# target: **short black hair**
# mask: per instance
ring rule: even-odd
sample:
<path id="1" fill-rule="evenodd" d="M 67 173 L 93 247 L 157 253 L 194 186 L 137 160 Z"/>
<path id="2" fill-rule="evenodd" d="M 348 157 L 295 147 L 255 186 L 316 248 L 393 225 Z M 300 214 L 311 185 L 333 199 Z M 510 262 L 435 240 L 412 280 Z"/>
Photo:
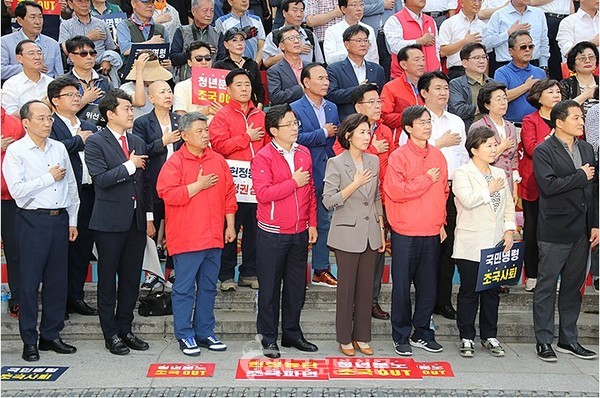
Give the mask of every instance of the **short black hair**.
<path id="1" fill-rule="evenodd" d="M 236 68 L 232 70 L 226 75 L 225 82 L 226 80 L 226 86 L 231 86 L 235 77 L 239 75 L 245 75 L 251 81 L 250 77 L 248 73 L 245 69 L 240 68 Z"/>
<path id="2" fill-rule="evenodd" d="M 503 83 L 493 82 L 489 82 L 481 87 L 478 94 L 477 101 L 478 108 L 481 113 L 485 114 L 489 114 L 489 111 L 485 105 L 489 105 L 491 101 L 492 93 L 499 90 L 506 91 L 506 87 Z"/>
<path id="3" fill-rule="evenodd" d="M 523 36 L 525 35 L 530 37 L 531 39 L 531 34 L 526 30 L 518 30 L 514 32 L 508 37 L 508 47 L 513 49 L 516 44 L 518 37 Z"/>
<path id="4" fill-rule="evenodd" d="M 127 101 L 132 102 L 131 96 L 121 89 L 115 88 L 105 93 L 105 94 L 100 100 L 98 105 L 101 116 L 108 122 L 107 112 L 110 111 L 114 112 L 119 104 L 118 99 L 126 100 Z"/>
<path id="5" fill-rule="evenodd" d="M 473 156 L 472 149 L 477 149 L 490 138 L 495 136 L 495 132 L 490 128 L 486 126 L 478 126 L 470 129 L 467 135 L 465 143 L 465 147 L 467 151 L 470 158 L 474 157 Z"/>
<path id="6" fill-rule="evenodd" d="M 59 98 L 61 93 L 64 88 L 69 87 L 75 87 L 79 92 L 81 86 L 77 79 L 70 75 L 63 75 L 50 82 L 47 88 L 47 94 L 48 100 L 51 106 L 55 108 L 53 103 L 53 99 Z"/>
<path id="7" fill-rule="evenodd" d="M 599 59 L 599 53 L 597 47 L 592 43 L 588 41 L 583 41 L 574 45 L 569 51 L 567 55 L 567 65 L 570 71 L 575 72 L 575 68 L 576 58 L 579 54 L 583 53 L 584 50 L 589 48 L 593 51 L 596 58 L 596 65 L 598 65 Z"/>
<path id="8" fill-rule="evenodd" d="M 296 4 L 294 5 L 301 4 L 302 4 L 305 9 L 305 6 L 303 0 L 283 0 L 280 5 L 282 12 L 285 11 L 289 11 L 289 6 L 292 4 Z"/>
<path id="9" fill-rule="evenodd" d="M 408 106 L 402 113 L 401 122 L 401 127 L 404 132 L 410 137 L 410 133 L 406 130 L 406 126 L 414 127 L 413 125 L 415 120 L 421 118 L 424 113 L 430 114 L 429 110 L 426 107 L 418 105 Z"/>
<path id="10" fill-rule="evenodd" d="M 539 110 L 542 106 L 542 105 L 539 101 L 543 92 L 548 89 L 552 87 L 557 86 L 560 90 L 560 85 L 558 81 L 549 78 L 545 78 L 534 83 L 530 89 L 526 97 L 527 101 L 534 107 Z"/>
<path id="11" fill-rule="evenodd" d="M 408 52 L 411 50 L 418 50 L 422 52 L 423 50 L 421 45 L 419 44 L 411 44 L 400 49 L 397 55 L 397 60 L 399 64 L 402 61 L 407 61 L 409 57 Z"/>
<path id="12" fill-rule="evenodd" d="M 26 44 L 30 43 L 34 44 L 39 47 L 39 45 L 35 42 L 29 39 L 25 39 L 25 40 L 20 41 L 17 45 L 15 49 L 15 54 L 17 55 L 21 55 L 23 51 L 23 46 Z"/>
<path id="13" fill-rule="evenodd" d="M 273 34 L 273 41 L 276 46 L 279 46 L 283 37 L 285 33 L 293 30 L 299 33 L 298 29 L 294 26 L 292 25 L 288 25 L 280 28 L 276 30 Z"/>
<path id="14" fill-rule="evenodd" d="M 212 54 L 211 48 L 209 44 L 203 41 L 194 41 L 188 45 L 185 51 L 187 60 L 191 60 L 192 54 L 192 52 L 196 50 L 201 48 L 205 48 L 209 50 L 209 54 Z"/>
<path id="15" fill-rule="evenodd" d="M 423 101 L 426 99 L 421 95 L 421 90 L 429 91 L 429 88 L 433 79 L 440 79 L 446 81 L 446 83 L 449 83 L 449 77 L 443 72 L 438 70 L 436 71 L 426 72 L 419 78 L 417 86 L 419 94 Z"/>
<path id="16" fill-rule="evenodd" d="M 26 119 L 30 119 L 31 115 L 30 107 L 32 104 L 39 103 L 46 105 L 45 103 L 39 100 L 31 100 L 27 102 L 20 108 L 19 113 L 19 115 L 21 120 Z"/>
<path id="17" fill-rule="evenodd" d="M 468 60 L 470 57 L 473 51 L 480 49 L 484 51 L 485 54 L 487 52 L 486 48 L 483 44 L 475 42 L 471 42 L 471 43 L 466 44 L 460 51 L 459 55 L 461 60 Z"/>
<path id="18" fill-rule="evenodd" d="M 319 66 L 324 67 L 321 63 L 314 62 L 308 64 L 304 66 L 301 72 L 301 76 L 300 77 L 302 86 L 305 87 L 304 84 L 304 79 L 306 78 L 310 78 L 310 71 L 314 68 Z"/>
<path id="19" fill-rule="evenodd" d="M 338 0 L 338 5 L 340 8 L 343 7 L 347 7 L 348 3 L 348 0 Z"/>
<path id="20" fill-rule="evenodd" d="M 577 102 L 573 100 L 566 100 L 558 103 L 553 107 L 550 116 L 550 123 L 553 128 L 556 128 L 556 121 L 558 120 L 565 121 L 569 115 L 569 109 L 574 108 L 580 108 L 581 110 L 581 105 Z"/>
<path id="21" fill-rule="evenodd" d="M 344 42 L 348 41 L 359 33 L 362 32 L 366 34 L 367 38 L 369 38 L 369 30 L 365 27 L 359 24 L 355 24 L 348 27 L 343 33 L 342 37 Z"/>
<path id="22" fill-rule="evenodd" d="M 20 18 L 24 19 L 27 13 L 27 6 L 35 7 L 38 8 L 43 14 L 43 9 L 41 5 L 35 1 L 25 0 L 26 1 L 22 1 L 17 4 L 14 11 L 15 17 Z"/>
<path id="23" fill-rule="evenodd" d="M 337 138 L 339 143 L 341 147 L 345 149 L 349 149 L 350 145 L 350 140 L 354 132 L 359 126 L 361 124 L 365 123 L 369 124 L 368 118 L 365 114 L 355 113 L 349 115 L 345 117 L 341 123 L 337 134 Z M 345 136 L 349 133 L 348 137 Z"/>
<path id="24" fill-rule="evenodd" d="M 372 83 L 367 83 L 365 84 L 361 84 L 356 87 L 353 91 L 351 95 L 351 102 L 355 105 L 361 101 L 364 97 L 367 92 L 374 91 L 378 91 L 378 87 L 376 84 Z"/>
<path id="25" fill-rule="evenodd" d="M 287 104 L 283 104 L 272 106 L 266 111 L 265 118 L 265 123 L 266 131 L 269 136 L 273 137 L 273 136 L 270 130 L 272 128 L 278 128 L 279 124 L 288 113 L 294 113 L 290 105 L 286 103 Z"/>
<path id="26" fill-rule="evenodd" d="M 75 36 L 65 41 L 65 47 L 66 51 L 70 54 L 79 49 L 83 49 L 87 44 L 91 49 L 95 49 L 95 45 L 93 41 L 87 37 L 78 35 L 80 36 Z"/>

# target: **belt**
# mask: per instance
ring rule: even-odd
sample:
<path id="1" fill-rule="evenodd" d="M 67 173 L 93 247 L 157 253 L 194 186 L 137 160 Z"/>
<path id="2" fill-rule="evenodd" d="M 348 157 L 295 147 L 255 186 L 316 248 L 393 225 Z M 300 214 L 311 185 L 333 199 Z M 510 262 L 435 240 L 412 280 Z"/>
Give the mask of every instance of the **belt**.
<path id="1" fill-rule="evenodd" d="M 29 212 L 41 215 L 57 216 L 67 211 L 65 208 L 61 208 L 59 209 L 20 209 L 23 211 Z"/>
<path id="2" fill-rule="evenodd" d="M 546 16 L 549 17 L 555 18 L 562 19 L 570 15 L 568 14 L 563 14 L 549 13 L 545 13 Z"/>
<path id="3" fill-rule="evenodd" d="M 443 11 L 440 11 L 424 12 L 426 15 L 432 16 L 430 17 L 435 18 L 445 15 L 447 12 L 447 10 Z"/>

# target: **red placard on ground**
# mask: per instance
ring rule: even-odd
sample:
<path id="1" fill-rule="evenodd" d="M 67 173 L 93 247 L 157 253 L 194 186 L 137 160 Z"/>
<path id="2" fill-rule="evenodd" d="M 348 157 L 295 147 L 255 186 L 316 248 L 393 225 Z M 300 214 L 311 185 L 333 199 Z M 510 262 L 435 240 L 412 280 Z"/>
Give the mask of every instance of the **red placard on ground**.
<path id="1" fill-rule="evenodd" d="M 327 361 L 324 359 L 291 359 L 285 358 L 277 359 L 273 359 L 251 358 L 253 359 L 239 359 L 236 374 L 236 379 L 273 380 L 328 380 L 328 374 Z"/>
<path id="2" fill-rule="evenodd" d="M 213 377 L 215 368 L 215 363 L 165 363 L 163 364 L 151 364 L 147 373 L 147 377 L 165 378 L 178 377 L 198 378 L 201 377 Z"/>
<path id="3" fill-rule="evenodd" d="M 229 70 L 208 68 L 202 68 L 192 67 L 192 104 L 203 106 L 209 106 L 212 102 L 216 102 L 222 105 L 229 103 L 230 97 L 227 92 L 227 88 L 225 80 L 226 75 L 230 72 Z"/>
<path id="4" fill-rule="evenodd" d="M 454 374 L 451 365 L 447 362 L 418 362 L 416 363 L 424 377 L 454 377 Z"/>
<path id="5" fill-rule="evenodd" d="M 34 0 L 42 6 L 43 11 L 42 11 L 44 15 L 61 15 L 61 6 L 58 0 Z M 21 0 L 13 0 L 11 6 L 13 13 L 17 5 Z"/>
<path id="6" fill-rule="evenodd" d="M 356 357 L 352 358 L 344 357 L 328 357 L 329 373 L 330 379 L 401 379 L 405 380 L 416 379 L 422 379 L 422 374 L 413 358 L 362 358 Z"/>

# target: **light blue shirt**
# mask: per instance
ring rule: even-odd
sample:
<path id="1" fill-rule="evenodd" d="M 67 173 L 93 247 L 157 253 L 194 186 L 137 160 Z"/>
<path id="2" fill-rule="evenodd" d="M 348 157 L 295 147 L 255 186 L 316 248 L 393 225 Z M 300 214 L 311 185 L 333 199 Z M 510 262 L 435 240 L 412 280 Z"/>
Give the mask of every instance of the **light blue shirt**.
<path id="1" fill-rule="evenodd" d="M 306 97 L 307 99 L 309 103 L 310 103 L 319 123 L 319 127 L 323 128 L 327 122 L 326 121 L 326 117 L 325 110 L 326 102 L 324 98 L 321 101 L 321 102 L 320 106 L 316 105 L 307 95 Z M 328 134 L 326 130 L 324 130 L 324 131 L 326 138 Z"/>
<path id="2" fill-rule="evenodd" d="M 511 61 L 511 57 L 508 50 L 508 31 L 513 24 L 517 21 L 520 23 L 530 23 L 530 28 L 529 33 L 535 46 L 532 59 L 539 60 L 539 66 L 547 66 L 549 57 L 549 47 L 548 28 L 544 12 L 537 8 L 528 6 L 522 16 L 511 3 L 505 7 L 500 9 L 493 13 L 483 33 L 482 43 L 489 49 L 495 49 L 496 59 L 499 62 L 504 62 Z"/>
<path id="3" fill-rule="evenodd" d="M 128 20 L 122 20 L 117 26 L 117 41 L 118 41 L 121 53 L 122 54 L 130 50 L 132 43 L 131 34 L 128 27 L 126 21 Z M 146 41 L 150 39 L 149 35 L 150 33 L 151 26 L 143 26 L 143 29 L 141 31 Z M 169 43 L 169 35 L 167 30 L 165 27 L 164 32 L 164 39 L 165 43 Z M 136 16 L 132 13 L 132 19 L 134 19 L 137 23 L 142 24 Z M 154 25 L 155 23 L 151 17 L 149 25 Z"/>
<path id="4" fill-rule="evenodd" d="M 29 38 L 20 30 L 11 34 L 3 36 L 1 42 L 1 79 L 5 80 L 22 72 L 23 68 L 16 58 L 15 50 L 18 43 Z M 51 77 L 56 78 L 64 74 L 64 68 L 62 60 L 60 46 L 55 40 L 45 35 L 39 34 L 35 41 L 41 48 L 44 58 L 44 62 L 48 69 L 47 75 Z"/>

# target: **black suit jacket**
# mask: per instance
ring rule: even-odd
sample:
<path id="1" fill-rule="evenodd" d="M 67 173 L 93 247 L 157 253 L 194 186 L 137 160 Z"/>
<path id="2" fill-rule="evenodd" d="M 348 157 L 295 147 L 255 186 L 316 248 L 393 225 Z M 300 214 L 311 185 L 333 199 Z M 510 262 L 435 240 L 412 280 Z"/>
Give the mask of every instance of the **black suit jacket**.
<path id="1" fill-rule="evenodd" d="M 153 194 L 153 202 L 158 203 L 163 200 L 158 197 L 156 190 L 156 184 L 159 172 L 167 159 L 167 148 L 163 146 L 162 137 L 163 136 L 162 129 L 154 111 L 137 118 L 134 122 L 132 133 L 142 139 L 146 145 L 146 152 L 148 159 L 145 172 L 149 174 L 149 178 L 151 183 Z M 179 121 L 180 115 L 170 112 L 171 126 L 171 131 L 179 130 Z M 183 143 L 182 138 L 179 141 L 173 144 L 175 151 L 179 149 Z"/>
<path id="2" fill-rule="evenodd" d="M 301 98 L 305 94 L 287 60 L 283 59 L 281 61 L 267 69 L 267 87 L 269 95 L 269 99 L 270 105 L 289 104 Z M 306 65 L 303 61 L 303 67 Z"/>
<path id="3" fill-rule="evenodd" d="M 51 131 L 50 138 L 54 139 L 63 143 L 66 147 L 75 176 L 78 187 L 82 185 L 83 164 L 79 155 L 79 152 L 84 150 L 84 143 L 82 139 L 79 135 L 72 136 L 70 130 L 61 118 L 54 114 L 54 120 Z M 79 119 L 81 123 L 81 130 L 84 131 L 88 130 L 93 132 L 97 131 L 96 126 L 86 121 Z"/>
<path id="4" fill-rule="evenodd" d="M 598 202 L 597 179 L 597 173 L 593 181 L 588 181 L 586 175 L 582 169 L 576 169 L 570 156 L 557 137 L 553 135 L 535 148 L 533 158 L 533 165 L 535 177 L 538 184 L 540 196 L 537 234 L 539 241 L 555 243 L 572 243 L 578 240 L 584 233 L 589 235 L 591 228 L 598 228 Z M 595 165 L 594 153 L 591 145 L 585 141 L 579 140 L 578 144 L 583 164 Z"/>
<path id="5" fill-rule="evenodd" d="M 123 164 L 127 159 L 120 144 L 107 127 L 99 132 L 89 137 L 85 146 L 85 160 L 94 184 L 95 200 L 89 227 L 90 229 L 106 232 L 127 232 L 131 227 L 134 211 L 134 201 L 137 201 L 136 214 L 136 223 L 139 231 L 146 231 L 146 212 L 152 212 L 152 199 L 151 186 L 148 176 L 149 174 L 138 168 L 133 175 L 129 175 L 127 169 Z M 139 155 L 146 153 L 146 145 L 138 136 L 126 134 L 129 150 Z"/>

